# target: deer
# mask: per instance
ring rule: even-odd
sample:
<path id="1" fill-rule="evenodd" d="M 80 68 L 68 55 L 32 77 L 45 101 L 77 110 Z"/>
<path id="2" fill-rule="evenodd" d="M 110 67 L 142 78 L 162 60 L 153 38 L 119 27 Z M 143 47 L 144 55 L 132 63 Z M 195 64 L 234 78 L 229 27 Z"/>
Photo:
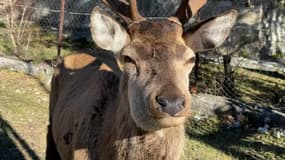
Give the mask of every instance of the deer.
<path id="1" fill-rule="evenodd" d="M 90 17 L 90 27 L 92 38 L 99 48 L 113 52 L 115 61 L 121 73 L 116 73 L 114 67 L 95 56 L 85 53 L 72 54 L 60 59 L 56 68 L 52 79 L 49 110 L 50 121 L 48 127 L 46 159 L 79 160 L 89 159 L 94 160 L 178 160 L 182 158 L 185 138 L 185 123 L 190 116 L 191 100 L 189 89 L 189 75 L 195 63 L 195 53 L 213 49 L 221 45 L 226 39 L 235 23 L 238 14 L 236 10 L 230 10 L 203 22 L 190 30 L 184 29 L 183 26 L 192 15 L 203 6 L 205 1 L 183 0 L 177 10 L 176 15 L 169 17 L 144 17 L 139 13 L 136 0 L 129 0 L 128 4 L 120 2 L 116 3 L 111 0 L 104 0 L 105 4 L 109 7 L 120 17 L 120 21 L 98 7 L 94 8 Z M 118 10 L 121 8 L 128 9 L 123 11 Z"/>

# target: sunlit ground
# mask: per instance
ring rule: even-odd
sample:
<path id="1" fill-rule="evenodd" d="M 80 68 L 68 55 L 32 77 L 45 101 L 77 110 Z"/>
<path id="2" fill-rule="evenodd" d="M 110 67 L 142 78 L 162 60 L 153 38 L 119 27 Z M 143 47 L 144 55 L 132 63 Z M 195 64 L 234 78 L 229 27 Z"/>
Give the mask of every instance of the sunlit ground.
<path id="1" fill-rule="evenodd" d="M 48 115 L 48 93 L 37 80 L 26 75 L 5 70 L 0 70 L 0 129 L 0 159 L 6 160 L 35 159 L 44 159 L 45 150 L 46 130 Z M 254 131 L 245 129 L 231 129 L 223 128 L 218 118 L 214 117 L 207 120 L 196 122 L 190 122 L 187 124 L 186 135 L 187 139 L 185 149 L 184 160 L 223 160 L 238 159 L 243 160 L 248 159 L 269 160 L 280 160 L 285 159 L 285 138 L 276 138 L 269 132 L 266 134 L 258 134 Z"/>

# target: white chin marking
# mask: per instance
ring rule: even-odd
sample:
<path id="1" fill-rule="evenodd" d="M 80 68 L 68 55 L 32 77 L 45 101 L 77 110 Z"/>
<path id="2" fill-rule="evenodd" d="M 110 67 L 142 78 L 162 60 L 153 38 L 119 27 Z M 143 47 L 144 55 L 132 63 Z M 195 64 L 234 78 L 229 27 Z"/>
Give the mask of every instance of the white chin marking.
<path id="1" fill-rule="evenodd" d="M 173 127 L 184 124 L 185 122 L 185 117 L 168 117 L 160 119 L 158 121 L 159 126 L 161 126 L 163 128 Z"/>

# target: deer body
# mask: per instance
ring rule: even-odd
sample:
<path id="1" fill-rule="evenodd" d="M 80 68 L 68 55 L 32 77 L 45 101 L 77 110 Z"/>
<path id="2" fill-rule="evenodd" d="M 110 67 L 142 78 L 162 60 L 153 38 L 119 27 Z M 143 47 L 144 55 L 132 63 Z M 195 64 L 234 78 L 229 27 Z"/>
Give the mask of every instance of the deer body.
<path id="1" fill-rule="evenodd" d="M 165 18 L 145 19 L 138 14 L 135 1 L 130 1 L 130 8 L 133 20 L 128 26 L 127 31 L 117 22 L 98 8 L 94 9 L 91 18 L 91 27 L 92 37 L 98 46 L 117 54 L 118 60 L 123 66 L 121 75 L 113 73 L 114 66 L 108 65 L 94 57 L 86 54 L 78 54 L 65 57 L 57 67 L 53 78 L 50 102 L 50 123 L 48 135 L 47 159 L 60 159 L 69 160 L 73 159 L 112 160 L 178 160 L 182 157 L 184 142 L 184 124 L 189 114 L 190 107 L 189 76 L 194 64 L 194 52 L 214 48 L 221 44 L 225 39 L 234 23 L 236 15 L 236 11 L 231 11 L 216 18 L 207 21 L 194 30 L 185 32 L 178 18 L 173 17 Z M 224 21 L 221 27 L 216 26 Z"/>
<path id="2" fill-rule="evenodd" d="M 62 159 L 122 159 L 126 160 L 141 159 L 167 159 L 172 160 L 179 159 L 180 155 L 178 152 L 182 152 L 184 141 L 184 129 L 183 125 L 163 129 L 158 131 L 148 132 L 136 127 L 135 123 L 130 116 L 129 106 L 125 90 L 119 84 L 119 77 L 115 75 L 107 65 L 103 64 L 97 59 L 86 54 L 77 54 L 66 57 L 63 61 L 78 61 L 85 57 L 89 57 L 88 64 L 80 64 L 81 68 L 77 69 L 76 65 L 69 66 L 68 62 L 60 64 L 57 68 L 57 72 L 53 78 L 51 102 L 56 101 L 56 106 L 61 106 L 52 109 L 53 134 L 57 144 L 57 150 L 61 153 Z M 67 94 L 70 99 L 66 104 L 65 97 L 60 94 Z M 66 84 L 62 87 L 59 83 Z M 98 92 L 102 94 L 98 98 Z M 73 66 L 72 70 L 68 69 Z M 80 86 L 77 84 L 80 82 Z"/>

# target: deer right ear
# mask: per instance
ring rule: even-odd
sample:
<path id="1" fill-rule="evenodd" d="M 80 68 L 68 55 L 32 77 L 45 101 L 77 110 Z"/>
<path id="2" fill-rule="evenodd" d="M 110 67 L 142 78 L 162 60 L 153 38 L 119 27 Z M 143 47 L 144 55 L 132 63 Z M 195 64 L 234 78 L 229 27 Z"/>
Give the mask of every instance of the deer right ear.
<path id="1" fill-rule="evenodd" d="M 198 52 L 205 51 L 218 47 L 225 41 L 229 34 L 236 21 L 237 17 L 238 14 L 236 10 L 230 10 L 216 17 L 210 19 L 202 23 L 197 26 L 192 30 L 188 31 L 183 34 L 183 37 L 186 43 L 194 52 Z"/>
<path id="2" fill-rule="evenodd" d="M 99 7 L 95 7 L 91 15 L 90 24 L 92 37 L 94 41 L 100 48 L 111 51 L 115 53 L 118 53 L 125 45 L 129 43 L 130 39 L 128 34 L 124 28 L 115 20 L 101 9 Z"/>

